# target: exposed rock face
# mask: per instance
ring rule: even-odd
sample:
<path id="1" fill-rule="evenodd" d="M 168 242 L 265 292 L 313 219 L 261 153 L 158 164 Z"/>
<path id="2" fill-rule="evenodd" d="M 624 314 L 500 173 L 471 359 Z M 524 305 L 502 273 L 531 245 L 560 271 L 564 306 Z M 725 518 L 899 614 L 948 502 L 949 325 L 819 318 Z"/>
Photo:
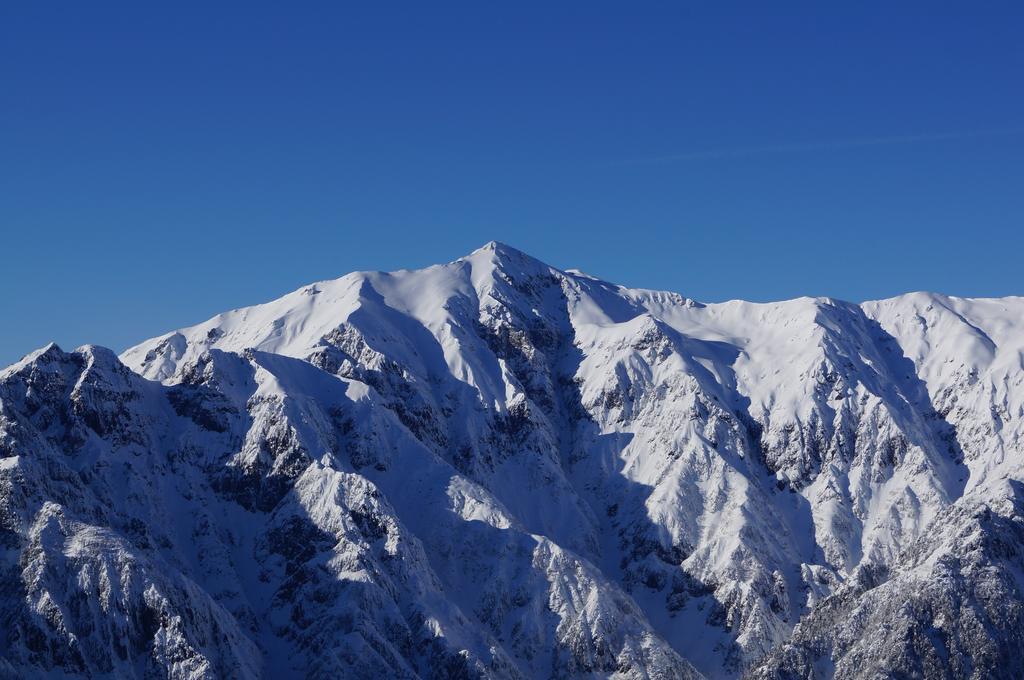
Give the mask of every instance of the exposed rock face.
<path id="1" fill-rule="evenodd" d="M 740 677 L 1020 677 L 1024 649 L 1021 479 L 1024 412 L 1024 299 L 966 300 L 919 294 L 859 306 L 826 299 L 703 305 L 670 293 L 626 289 L 579 274 L 558 271 L 498 243 L 465 258 L 417 272 L 352 274 L 143 343 L 120 356 L 91 346 L 68 353 L 50 345 L 0 373 L 0 674 L 147 677 Z"/>
<path id="2" fill-rule="evenodd" d="M 992 500 L 971 496 L 949 507 L 936 518 L 932 528 L 905 550 L 887 572 L 870 566 L 859 570 L 831 596 L 818 605 L 798 626 L 792 638 L 778 647 L 748 675 L 752 678 L 809 678 L 827 676 L 839 678 L 902 677 L 947 678 L 1024 678 L 1024 508 L 1024 484 L 1014 481 L 983 496 Z"/>

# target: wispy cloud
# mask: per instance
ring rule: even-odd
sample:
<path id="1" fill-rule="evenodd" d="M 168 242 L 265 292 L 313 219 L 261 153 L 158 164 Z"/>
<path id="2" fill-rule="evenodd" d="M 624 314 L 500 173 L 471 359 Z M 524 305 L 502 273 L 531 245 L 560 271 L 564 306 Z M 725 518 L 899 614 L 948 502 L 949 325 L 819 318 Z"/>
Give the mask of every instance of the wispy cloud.
<path id="1" fill-rule="evenodd" d="M 1004 136 L 1024 134 L 1024 127 L 1012 128 L 903 135 L 839 139 L 758 146 L 696 150 L 667 155 L 625 160 L 620 164 L 652 164 L 704 160 L 724 159 L 763 155 L 852 149 L 864 147 L 912 144 L 950 140 Z"/>

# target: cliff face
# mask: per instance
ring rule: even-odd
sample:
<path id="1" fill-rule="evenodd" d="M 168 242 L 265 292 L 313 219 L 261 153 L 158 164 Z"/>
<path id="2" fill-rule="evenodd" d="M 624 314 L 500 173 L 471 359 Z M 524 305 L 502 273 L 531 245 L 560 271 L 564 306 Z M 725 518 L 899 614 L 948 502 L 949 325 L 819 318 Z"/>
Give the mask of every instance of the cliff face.
<path id="1" fill-rule="evenodd" d="M 452 263 L 415 272 L 351 274 L 151 340 L 116 356 L 93 346 L 66 353 L 53 345 L 0 372 L 0 617 L 0 674 L 224 677 L 732 677 L 1016 676 L 1022 644 L 1020 489 L 1024 411 L 1024 299 L 968 300 L 920 294 L 860 305 L 825 299 L 704 305 L 671 293 L 626 289 L 576 273 L 560 272 L 506 246 L 492 244 Z"/>

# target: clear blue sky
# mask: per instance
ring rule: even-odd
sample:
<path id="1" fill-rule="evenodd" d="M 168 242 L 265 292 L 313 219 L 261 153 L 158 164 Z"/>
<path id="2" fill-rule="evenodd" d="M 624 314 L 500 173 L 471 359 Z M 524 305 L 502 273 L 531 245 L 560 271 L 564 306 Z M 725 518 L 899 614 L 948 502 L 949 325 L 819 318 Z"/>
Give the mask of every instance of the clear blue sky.
<path id="1" fill-rule="evenodd" d="M 274 298 L 305 283 L 355 270 L 416 267 L 453 259 L 492 239 L 508 242 L 558 267 L 575 267 L 623 284 L 671 289 L 707 302 L 737 297 L 764 301 L 807 294 L 863 300 L 924 288 L 959 295 L 1024 294 L 1024 4 L 1018 2 L 906 3 L 439 3 L 89 3 L 7 2 L 0 12 L 0 365 L 54 339 L 67 348 L 90 341 L 117 349 L 226 309 Z"/>

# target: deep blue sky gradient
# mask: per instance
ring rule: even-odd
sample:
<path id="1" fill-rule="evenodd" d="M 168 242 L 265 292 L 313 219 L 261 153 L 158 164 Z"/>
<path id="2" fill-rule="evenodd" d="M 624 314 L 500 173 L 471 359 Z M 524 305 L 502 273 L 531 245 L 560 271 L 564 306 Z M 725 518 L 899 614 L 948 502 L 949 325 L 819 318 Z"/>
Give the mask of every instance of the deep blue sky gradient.
<path id="1" fill-rule="evenodd" d="M 88 341 L 120 349 L 150 336 L 356 269 L 393 269 L 449 261 L 492 239 L 503 240 L 561 268 L 575 267 L 622 284 L 674 290 L 705 301 L 825 295 L 860 301 L 924 288 L 959 295 L 1024 294 L 1024 5 L 1018 2 L 908 3 L 321 3 L 11 3 L 0 5 L 0 366 L 53 339 L 69 348 Z"/>

